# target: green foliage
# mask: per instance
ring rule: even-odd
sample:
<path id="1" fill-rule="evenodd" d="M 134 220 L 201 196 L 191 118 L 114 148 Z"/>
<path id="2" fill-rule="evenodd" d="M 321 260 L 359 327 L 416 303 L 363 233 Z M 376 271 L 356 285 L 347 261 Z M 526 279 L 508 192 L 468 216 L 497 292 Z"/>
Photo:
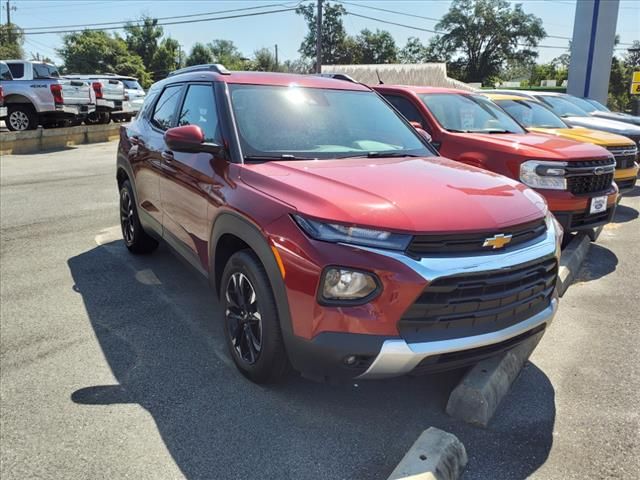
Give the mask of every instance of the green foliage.
<path id="1" fill-rule="evenodd" d="M 396 63 L 397 59 L 398 51 L 394 40 L 389 32 L 377 29 L 373 32 L 367 29 L 363 29 L 355 38 L 355 50 L 353 57 L 357 60 L 353 63 L 374 64 Z"/>
<path id="2" fill-rule="evenodd" d="M 341 18 L 346 12 L 345 8 L 339 4 L 324 4 L 322 20 L 322 46 L 321 59 L 323 64 L 344 64 L 353 63 L 353 51 L 352 47 L 354 42 L 349 40 Z M 302 15 L 307 23 L 308 31 L 300 46 L 299 51 L 304 58 L 316 60 L 316 8 L 314 4 L 309 4 L 298 6 L 296 13 Z"/>
<path id="3" fill-rule="evenodd" d="M 185 65 L 190 66 L 214 63 L 214 59 L 210 49 L 205 45 L 201 43 L 197 42 L 193 46 L 189 55 L 186 60 Z"/>
<path id="4" fill-rule="evenodd" d="M 262 48 L 255 51 L 251 62 L 249 67 L 251 70 L 268 72 L 279 71 L 279 66 L 276 64 L 275 57 L 271 50 L 267 48 Z"/>
<path id="5" fill-rule="evenodd" d="M 125 28 L 125 38 L 127 46 L 130 52 L 137 54 L 142 60 L 147 69 L 149 70 L 159 47 L 158 42 L 163 34 L 163 28 L 157 25 L 157 19 L 144 16 L 140 19 L 141 25 L 128 24 Z"/>
<path id="6" fill-rule="evenodd" d="M 67 34 L 63 36 L 63 47 L 57 50 L 64 63 L 64 70 L 69 73 L 113 73 L 137 77 L 145 89 L 151 84 L 151 77 L 147 72 L 141 58 L 137 55 L 129 52 L 125 40 L 116 35 L 112 36 L 101 30 L 95 31 L 85 30 L 85 31 Z"/>
<path id="7" fill-rule="evenodd" d="M 160 43 L 154 54 L 150 64 L 148 67 L 153 78 L 157 81 L 163 79 L 171 72 L 181 67 L 180 60 L 182 53 L 180 44 L 177 40 L 170 38 L 165 38 Z"/>
<path id="8" fill-rule="evenodd" d="M 22 46 L 24 42 L 24 35 L 21 28 L 14 24 L 2 24 L 0 27 L 0 59 L 22 59 L 24 56 L 24 52 Z"/>
<path id="9" fill-rule="evenodd" d="M 507 60 L 531 61 L 537 57 L 537 52 L 531 49 L 546 35 L 541 19 L 534 15 L 525 13 L 520 3 L 512 7 L 507 0 L 453 0 L 451 7 L 435 28 L 446 32 L 438 41 L 440 54 L 444 57 L 457 54 L 452 66 L 460 72 L 461 80 L 469 82 L 482 82 L 498 75 Z"/>
<path id="10" fill-rule="evenodd" d="M 247 60 L 235 45 L 233 41 L 221 39 L 215 39 L 208 45 L 215 63 L 220 63 L 230 70 L 242 70 L 248 68 Z"/>

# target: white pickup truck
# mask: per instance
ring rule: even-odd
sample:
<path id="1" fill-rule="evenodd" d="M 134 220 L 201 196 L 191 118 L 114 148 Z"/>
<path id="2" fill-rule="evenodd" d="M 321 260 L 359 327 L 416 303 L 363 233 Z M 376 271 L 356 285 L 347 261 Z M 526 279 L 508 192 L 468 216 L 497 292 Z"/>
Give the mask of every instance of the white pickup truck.
<path id="1" fill-rule="evenodd" d="M 146 95 L 145 91 L 139 83 L 137 78 L 133 77 L 116 75 L 117 74 L 109 74 L 109 78 L 116 79 L 122 82 L 125 88 L 125 99 L 122 111 L 111 116 L 114 121 L 130 121 L 141 109 Z"/>
<path id="2" fill-rule="evenodd" d="M 96 96 L 96 112 L 90 115 L 85 119 L 85 123 L 90 124 L 108 124 L 113 116 L 124 114 L 123 110 L 126 106 L 125 84 L 117 78 L 109 75 L 99 74 L 69 74 L 64 76 L 65 79 L 78 80 L 85 81 L 91 84 L 93 90 Z"/>
<path id="3" fill-rule="evenodd" d="M 61 79 L 57 69 L 54 65 L 43 62 L 19 60 L 4 60 L 11 74 L 11 79 L 5 79 L 4 74 L 0 82 L 3 92 L 7 115 L 5 122 L 8 129 L 12 131 L 19 131 L 35 129 L 39 125 L 46 127 L 78 123 L 85 117 L 95 111 L 95 95 L 89 84 L 85 81 L 65 79 Z"/>

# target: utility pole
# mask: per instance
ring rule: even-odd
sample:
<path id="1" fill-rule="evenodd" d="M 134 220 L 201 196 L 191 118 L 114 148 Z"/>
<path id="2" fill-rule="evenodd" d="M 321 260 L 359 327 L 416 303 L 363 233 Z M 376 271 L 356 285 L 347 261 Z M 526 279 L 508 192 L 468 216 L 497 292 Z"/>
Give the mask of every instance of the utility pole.
<path id="1" fill-rule="evenodd" d="M 316 31 L 316 73 L 321 73 L 322 61 L 322 8 L 323 0 L 317 0 Z"/>
<path id="2" fill-rule="evenodd" d="M 279 63 L 278 58 L 278 46 L 279 45 L 275 44 L 275 61 L 276 71 L 278 68 Z"/>
<path id="3" fill-rule="evenodd" d="M 10 2 L 10 0 L 7 0 L 6 3 L 7 26 L 7 34 L 9 43 L 13 42 L 12 41 L 12 31 L 10 13 L 13 8 L 14 12 L 17 8 L 15 6 L 11 7 Z"/>

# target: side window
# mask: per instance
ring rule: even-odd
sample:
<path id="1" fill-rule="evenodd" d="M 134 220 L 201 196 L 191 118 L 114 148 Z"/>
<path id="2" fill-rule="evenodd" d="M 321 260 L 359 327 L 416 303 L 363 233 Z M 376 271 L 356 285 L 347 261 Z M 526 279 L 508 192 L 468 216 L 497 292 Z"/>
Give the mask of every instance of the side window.
<path id="1" fill-rule="evenodd" d="M 200 127 L 204 133 L 205 141 L 210 142 L 221 143 L 221 137 L 219 129 L 219 121 L 214 96 L 213 84 L 203 85 L 197 84 L 189 86 L 178 120 L 177 125 L 181 126 L 190 125 L 196 125 Z"/>
<path id="2" fill-rule="evenodd" d="M 0 64 L 0 80 L 12 80 L 12 76 L 8 67 L 4 64 Z"/>
<path id="3" fill-rule="evenodd" d="M 24 64 L 20 63 L 10 63 L 12 64 L 8 64 L 10 70 L 14 78 L 22 78 L 24 75 Z"/>
<path id="4" fill-rule="evenodd" d="M 159 93 L 159 90 L 150 90 L 146 96 L 143 103 L 142 107 L 138 114 L 138 117 L 141 118 L 149 119 L 153 104 Z"/>
<path id="5" fill-rule="evenodd" d="M 182 85 L 174 85 L 172 86 L 168 86 L 162 93 L 157 103 L 156 102 L 154 113 L 151 121 L 154 125 L 163 130 L 166 130 L 172 126 L 173 118 L 180 96 L 182 89 Z"/>
<path id="6" fill-rule="evenodd" d="M 385 98 L 406 118 L 410 121 L 418 122 L 423 125 L 425 123 L 422 118 L 422 116 L 416 107 L 408 100 L 402 97 L 394 95 L 384 95 Z"/>

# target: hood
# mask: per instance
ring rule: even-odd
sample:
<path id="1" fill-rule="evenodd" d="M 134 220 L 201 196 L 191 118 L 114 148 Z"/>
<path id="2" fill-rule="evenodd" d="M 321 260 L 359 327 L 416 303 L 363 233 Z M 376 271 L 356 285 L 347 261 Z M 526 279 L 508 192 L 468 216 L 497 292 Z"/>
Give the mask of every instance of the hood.
<path id="1" fill-rule="evenodd" d="M 243 165 L 240 178 L 250 186 L 287 204 L 302 214 L 319 219 L 404 232 L 440 233 L 490 230 L 528 222 L 541 218 L 547 210 L 545 201 L 539 194 L 519 183 L 502 176 L 439 157 L 419 158 L 342 159 L 307 161 L 275 161 L 254 165 Z"/>
<path id="2" fill-rule="evenodd" d="M 595 111 L 591 113 L 592 116 L 600 118 L 604 118 L 623 122 L 632 124 L 640 126 L 640 117 L 620 112 L 613 112 Z"/>
<path id="3" fill-rule="evenodd" d="M 619 121 L 593 116 L 587 117 L 569 117 L 563 118 L 564 121 L 572 126 L 580 126 L 605 131 L 622 135 L 636 137 L 640 136 L 640 127 Z"/>
<path id="4" fill-rule="evenodd" d="M 610 155 L 608 151 L 598 146 L 557 137 L 548 134 L 534 133 L 524 134 L 462 134 L 467 144 L 471 138 L 482 142 L 482 148 L 488 144 L 492 144 L 499 148 L 495 149 L 513 155 L 517 155 L 531 159 L 543 159 L 562 161 L 581 161 L 587 159 L 607 159 Z"/>
<path id="5" fill-rule="evenodd" d="M 552 135 L 571 140 L 599 145 L 605 147 L 629 146 L 633 145 L 633 141 L 626 137 L 617 134 L 580 127 L 573 128 L 529 128 L 530 131 Z"/>

